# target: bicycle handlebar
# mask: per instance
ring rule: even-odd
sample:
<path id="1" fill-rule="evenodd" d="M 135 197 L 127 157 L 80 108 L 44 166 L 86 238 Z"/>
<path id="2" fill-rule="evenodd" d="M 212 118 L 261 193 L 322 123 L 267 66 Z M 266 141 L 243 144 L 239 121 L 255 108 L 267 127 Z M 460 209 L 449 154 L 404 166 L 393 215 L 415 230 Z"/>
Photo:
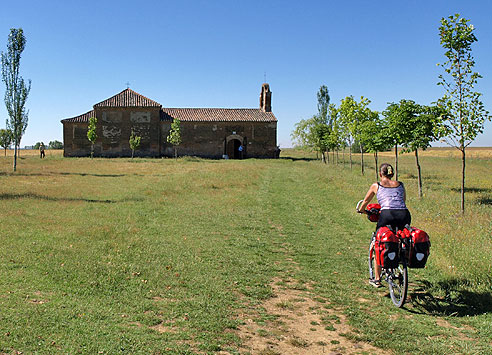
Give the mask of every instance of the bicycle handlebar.
<path id="1" fill-rule="evenodd" d="M 360 205 L 364 202 L 364 200 L 360 200 L 357 204 L 356 209 L 357 213 L 363 214 L 367 214 L 367 211 L 363 210 L 365 211 L 360 211 L 359 209 Z"/>

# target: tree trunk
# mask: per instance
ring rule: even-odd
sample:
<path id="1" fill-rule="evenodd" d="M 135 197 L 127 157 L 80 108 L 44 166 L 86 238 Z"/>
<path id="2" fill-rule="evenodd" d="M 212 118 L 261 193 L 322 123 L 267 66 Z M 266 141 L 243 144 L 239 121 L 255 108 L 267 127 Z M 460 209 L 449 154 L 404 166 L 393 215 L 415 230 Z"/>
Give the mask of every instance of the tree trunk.
<path id="1" fill-rule="evenodd" d="M 95 144 L 91 143 L 91 159 L 93 159 L 94 153 L 94 145 Z"/>
<path id="2" fill-rule="evenodd" d="M 174 146 L 175 157 L 176 161 L 178 156 L 177 155 L 177 148 L 175 147 Z"/>
<path id="3" fill-rule="evenodd" d="M 13 169 L 14 173 L 16 171 L 17 155 L 17 146 L 15 143 L 14 148 L 14 156 Z"/>
<path id="4" fill-rule="evenodd" d="M 416 164 L 417 168 L 418 176 L 418 192 L 419 198 L 422 198 L 423 195 L 422 190 L 422 184 L 421 169 L 419 161 L 418 153 L 418 149 L 415 149 Z"/>
<path id="5" fill-rule="evenodd" d="M 398 180 L 398 148 L 396 143 L 395 146 L 395 180 Z"/>
<path id="6" fill-rule="evenodd" d="M 343 147 L 342 153 L 343 167 L 345 167 L 345 147 Z"/>
<path id="7" fill-rule="evenodd" d="M 4 155 L 6 158 L 6 154 L 7 148 L 4 148 Z"/>
<path id="8" fill-rule="evenodd" d="M 321 151 L 320 154 L 321 152 L 321 157 L 322 157 L 321 161 L 326 164 L 326 161 L 325 152 Z"/>
<path id="9" fill-rule="evenodd" d="M 461 147 L 462 157 L 462 172 L 461 191 L 461 210 L 462 214 L 464 214 L 465 206 L 465 147 Z"/>
<path id="10" fill-rule="evenodd" d="M 338 167 L 338 150 L 336 150 L 336 164 Z M 333 151 L 333 161 L 335 161 L 335 151 Z"/>
<path id="11" fill-rule="evenodd" d="M 375 165 L 376 180 L 377 182 L 379 177 L 378 166 L 378 153 L 377 151 L 374 153 Z"/>
<path id="12" fill-rule="evenodd" d="M 350 168 L 352 171 L 352 155 L 351 153 L 352 149 L 352 145 L 351 143 L 349 149 L 350 164 Z"/>
<path id="13" fill-rule="evenodd" d="M 131 157 L 133 160 L 134 156 L 134 149 L 132 149 L 132 155 Z"/>
<path id="14" fill-rule="evenodd" d="M 361 157 L 361 174 L 364 175 L 364 159 L 363 148 L 362 143 L 359 143 L 360 147 Z"/>

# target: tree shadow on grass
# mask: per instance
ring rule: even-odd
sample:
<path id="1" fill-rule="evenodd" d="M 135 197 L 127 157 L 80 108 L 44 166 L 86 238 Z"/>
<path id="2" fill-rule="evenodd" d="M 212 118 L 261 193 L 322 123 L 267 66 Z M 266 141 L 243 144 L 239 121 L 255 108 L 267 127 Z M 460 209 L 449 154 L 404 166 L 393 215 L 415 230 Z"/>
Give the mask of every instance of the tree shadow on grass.
<path id="1" fill-rule="evenodd" d="M 279 157 L 278 159 L 282 160 L 299 161 L 310 161 L 319 160 L 321 159 L 313 158 L 303 157 L 301 158 L 291 157 L 285 156 L 287 157 Z"/>
<path id="2" fill-rule="evenodd" d="M 7 200 L 28 199 L 32 199 L 49 201 L 60 202 L 58 201 L 77 202 L 99 203 L 108 204 L 117 203 L 121 202 L 138 201 L 143 201 L 143 198 L 126 198 L 119 200 L 103 200 L 83 198 L 67 197 L 55 197 L 40 195 L 32 193 L 26 193 L 16 194 L 4 193 L 0 195 L 0 200 Z"/>
<path id="3" fill-rule="evenodd" d="M 485 197 L 485 196 L 477 199 L 476 202 L 481 205 L 492 205 L 492 198 L 490 197 Z"/>
<path id="4" fill-rule="evenodd" d="M 488 313 L 492 313 L 492 293 L 487 291 L 479 292 L 474 292 L 464 288 L 462 285 L 466 284 L 467 280 L 452 279 L 435 283 L 427 281 L 418 281 L 416 286 L 409 288 L 409 294 L 413 308 L 408 312 L 420 314 L 429 314 L 439 316 L 453 316 L 458 317 L 473 316 Z"/>
<path id="5" fill-rule="evenodd" d="M 125 174 L 99 174 L 81 173 L 61 172 L 39 173 L 18 173 L 10 172 L 12 173 L 4 172 L 0 172 L 0 176 L 44 176 L 61 175 L 68 176 L 72 175 L 79 176 L 105 177 L 123 177 L 127 175 Z M 135 175 L 137 174 L 132 174 Z"/>
<path id="6" fill-rule="evenodd" d="M 465 193 L 488 193 L 492 192 L 492 189 L 488 188 L 483 188 L 469 187 L 465 187 Z M 461 192 L 461 188 L 451 188 L 452 191 L 457 192 Z"/>
<path id="7" fill-rule="evenodd" d="M 71 175 L 84 176 L 103 177 L 122 177 L 127 175 L 125 174 L 98 174 L 80 173 L 62 172 L 56 174 L 63 175 Z"/>

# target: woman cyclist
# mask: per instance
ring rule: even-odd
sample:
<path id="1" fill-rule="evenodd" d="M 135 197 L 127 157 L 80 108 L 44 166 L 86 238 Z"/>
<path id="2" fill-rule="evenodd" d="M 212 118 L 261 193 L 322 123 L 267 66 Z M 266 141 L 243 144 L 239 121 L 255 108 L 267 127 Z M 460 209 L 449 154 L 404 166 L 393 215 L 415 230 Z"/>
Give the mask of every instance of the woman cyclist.
<path id="1" fill-rule="evenodd" d="M 403 183 L 398 181 L 392 180 L 394 173 L 393 167 L 389 164 L 383 163 L 380 167 L 379 171 L 380 181 L 372 184 L 359 208 L 359 212 L 363 212 L 374 196 L 375 194 L 381 207 L 381 211 L 377 225 L 376 230 L 383 226 L 389 225 L 393 228 L 403 229 L 406 225 L 411 223 L 411 216 L 405 204 L 406 196 L 405 189 Z M 381 287 L 380 277 L 381 271 L 381 266 L 375 265 L 375 279 L 369 280 L 370 284 L 376 287 Z"/>

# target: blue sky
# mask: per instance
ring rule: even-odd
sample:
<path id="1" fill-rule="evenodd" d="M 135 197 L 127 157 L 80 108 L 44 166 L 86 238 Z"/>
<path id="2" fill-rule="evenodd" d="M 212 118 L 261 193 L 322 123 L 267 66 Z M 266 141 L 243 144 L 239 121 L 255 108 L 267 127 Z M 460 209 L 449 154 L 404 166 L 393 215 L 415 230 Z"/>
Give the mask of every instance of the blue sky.
<path id="1" fill-rule="evenodd" d="M 316 92 L 322 84 L 328 86 L 333 104 L 349 95 L 369 97 L 372 110 L 384 111 L 387 104 L 405 98 L 427 105 L 443 95 L 442 88 L 436 85 L 441 69 L 435 64 L 444 61 L 444 52 L 439 43 L 438 29 L 440 18 L 459 13 L 474 24 L 478 41 L 473 48 L 477 69 L 483 76 L 477 88 L 481 92 L 487 109 L 492 111 L 492 23 L 490 19 L 492 1 L 427 1 L 242 1 L 75 1 L 60 1 L 10 1 L 2 5 L 0 16 L 0 50 L 5 51 L 10 27 L 22 27 L 28 40 L 21 63 L 21 72 L 24 78 L 32 80 L 32 89 L 28 100 L 29 124 L 21 145 L 31 145 L 38 141 L 62 140 L 61 119 L 85 113 L 95 104 L 123 90 L 129 81 L 130 88 L 168 107 L 258 107 L 260 90 L 265 71 L 272 93 L 272 109 L 278 119 L 278 142 L 283 147 L 290 146 L 290 134 L 296 122 L 310 117 L 317 112 Z M 492 124 L 487 122 L 485 133 L 477 138 L 475 146 L 492 146 Z M 4 128 L 7 115 L 2 99 L 0 106 L 0 127 Z M 0 91 L 3 97 L 3 82 Z"/>

